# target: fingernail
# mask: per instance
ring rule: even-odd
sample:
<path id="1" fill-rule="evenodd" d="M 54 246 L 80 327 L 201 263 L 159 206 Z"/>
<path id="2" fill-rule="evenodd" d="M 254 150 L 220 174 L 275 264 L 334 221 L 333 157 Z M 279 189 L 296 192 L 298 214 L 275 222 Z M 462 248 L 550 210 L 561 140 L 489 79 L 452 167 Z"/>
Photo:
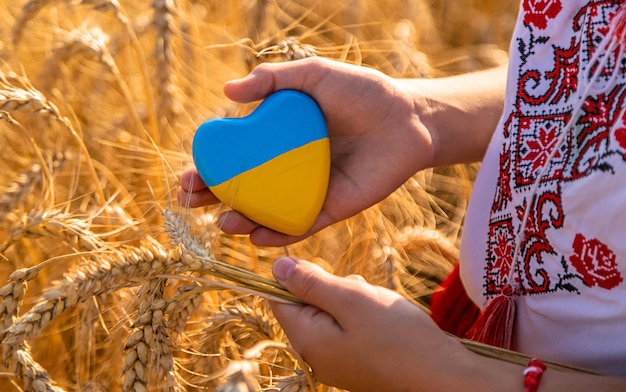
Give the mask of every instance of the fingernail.
<path id="1" fill-rule="evenodd" d="M 277 280 L 282 281 L 287 281 L 292 274 L 294 269 L 295 269 L 296 263 L 294 259 L 288 257 L 284 257 L 277 260 L 274 264 L 272 270 L 274 276 Z"/>

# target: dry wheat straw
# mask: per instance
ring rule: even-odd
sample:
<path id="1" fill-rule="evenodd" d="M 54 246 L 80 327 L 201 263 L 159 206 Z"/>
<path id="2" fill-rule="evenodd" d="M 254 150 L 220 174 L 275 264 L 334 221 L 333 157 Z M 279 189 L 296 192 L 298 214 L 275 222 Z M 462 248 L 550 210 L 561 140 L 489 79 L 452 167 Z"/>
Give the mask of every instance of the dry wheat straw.
<path id="1" fill-rule="evenodd" d="M 277 340 L 278 336 L 275 321 L 268 315 L 269 309 L 266 303 L 256 298 L 235 298 L 227 303 L 221 304 L 219 310 L 214 311 L 207 317 L 202 319 L 201 328 L 194 336 L 197 349 L 196 353 L 191 353 L 184 362 L 190 373 L 200 382 L 210 381 L 220 377 L 224 368 L 229 365 L 229 359 L 241 360 L 244 354 L 240 351 L 252 347 L 260 341 Z M 217 355 L 212 364 L 204 364 L 199 361 L 203 352 Z M 282 364 L 288 367 L 288 362 Z M 207 369 L 206 365 L 213 365 Z"/>
<path id="2" fill-rule="evenodd" d="M 186 225 L 181 225 L 182 218 L 164 213 L 164 216 L 170 216 L 170 231 L 181 237 L 185 237 L 177 248 L 168 253 L 160 244 L 149 238 L 145 240 L 137 247 L 122 247 L 102 255 L 96 259 L 85 260 L 80 267 L 67 273 L 64 279 L 45 292 L 42 300 L 27 312 L 16 319 L 10 318 L 12 323 L 6 331 L 2 345 L 3 363 L 13 371 L 24 385 L 30 385 L 34 376 L 30 369 L 37 369 L 39 364 L 23 362 L 31 358 L 26 340 L 34 338 L 52 320 L 76 304 L 94 296 L 128 287 L 136 286 L 147 279 L 153 279 L 165 274 L 179 274 L 191 271 L 197 271 L 212 274 L 232 280 L 243 285 L 249 285 L 249 281 L 263 290 L 280 291 L 279 286 L 274 282 L 241 269 L 220 263 L 206 255 L 206 251 L 198 244 Z M 20 296 L 24 293 L 19 291 L 20 285 L 6 288 L 5 306 L 7 313 L 12 315 Z M 146 370 L 142 363 L 140 367 L 135 360 L 133 367 L 136 376 L 127 375 L 126 380 L 133 380 L 131 384 L 140 388 L 144 381 L 142 370 Z M 162 369 L 167 368 L 171 357 L 167 353 L 167 339 L 163 338 L 158 341 L 164 363 L 159 363 Z M 151 329 L 142 329 L 134 332 L 131 336 L 129 346 L 133 346 L 133 340 Z M 37 376 L 37 381 L 52 388 L 52 384 L 44 377 Z M 187 246 L 199 253 L 189 253 Z M 13 296 L 13 290 L 17 290 L 18 294 Z M 261 324 L 252 324 L 259 328 Z"/>
<path id="3" fill-rule="evenodd" d="M 382 261 L 383 270 L 386 277 L 386 286 L 401 293 L 406 297 L 413 300 L 422 307 L 427 307 L 429 298 L 440 283 L 458 260 L 458 249 L 449 238 L 442 235 L 440 231 L 419 226 L 411 226 L 399 231 L 394 239 L 384 246 L 373 252 L 374 257 L 378 256 Z"/>
<path id="4" fill-rule="evenodd" d="M 262 352 L 271 349 L 278 349 L 283 351 L 296 360 L 300 367 L 300 369 L 294 369 L 296 375 L 291 379 L 293 387 L 293 383 L 294 379 L 303 378 L 304 380 L 299 389 L 303 390 L 316 391 L 316 383 L 314 379 L 309 366 L 303 359 L 298 352 L 297 352 L 285 343 L 278 342 L 274 340 L 266 340 L 258 343 L 244 353 L 244 358 L 249 359 L 259 358 Z"/>
<path id="5" fill-rule="evenodd" d="M 277 391 L 282 392 L 308 392 L 312 390 L 305 374 L 302 370 L 297 369 L 295 372 L 296 374 L 292 376 L 278 378 L 277 382 L 275 383 L 275 387 Z"/>

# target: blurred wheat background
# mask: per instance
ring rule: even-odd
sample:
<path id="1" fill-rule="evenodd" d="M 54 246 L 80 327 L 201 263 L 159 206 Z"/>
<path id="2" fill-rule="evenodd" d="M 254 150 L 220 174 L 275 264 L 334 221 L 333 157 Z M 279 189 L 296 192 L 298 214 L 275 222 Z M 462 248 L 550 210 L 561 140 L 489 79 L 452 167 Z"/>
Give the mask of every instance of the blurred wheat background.
<path id="1" fill-rule="evenodd" d="M 235 0 L 72 0 L 3 1 L 0 17 L 0 317 L 0 391 L 83 391 L 208 390 L 335 391 L 312 380 L 307 368 L 292 351 L 263 298 L 223 286 L 211 259 L 269 278 L 272 260 L 286 253 L 315 261 L 338 275 L 361 274 L 372 283 L 388 286 L 423 306 L 456 261 L 458 242 L 475 166 L 458 166 L 420 172 L 383 203 L 284 250 L 252 247 L 246 238 L 221 234 L 213 219 L 222 206 L 189 210 L 177 207 L 174 197 L 180 172 L 191 165 L 190 143 L 199 123 L 218 116 L 242 116 L 253 108 L 229 102 L 222 94 L 223 82 L 244 75 L 262 61 L 291 61 L 314 54 L 375 68 L 397 77 L 435 77 L 492 67 L 506 61 L 508 43 L 518 6 L 515 0 L 426 1 L 340 0 L 331 1 Z"/>

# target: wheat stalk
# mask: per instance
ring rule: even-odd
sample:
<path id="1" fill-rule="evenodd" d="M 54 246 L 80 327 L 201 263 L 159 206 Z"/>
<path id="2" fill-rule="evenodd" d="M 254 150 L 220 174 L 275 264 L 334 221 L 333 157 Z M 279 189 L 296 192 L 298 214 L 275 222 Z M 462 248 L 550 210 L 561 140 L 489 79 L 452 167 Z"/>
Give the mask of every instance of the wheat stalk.
<path id="1" fill-rule="evenodd" d="M 279 392 L 309 392 L 312 390 L 309 381 L 305 375 L 304 371 L 297 369 L 295 371 L 295 375 L 286 377 L 282 377 L 277 380 L 275 387 Z"/>
<path id="2" fill-rule="evenodd" d="M 14 183 L 10 185 L 8 189 L 0 197 L 0 212 L 4 209 L 7 211 L 11 210 L 23 201 L 35 186 L 39 185 L 43 186 L 45 184 L 44 179 L 47 175 L 53 177 L 55 172 L 61 169 L 65 163 L 74 158 L 71 153 L 67 152 L 45 152 L 37 157 L 29 167 L 18 174 Z M 44 162 L 37 163 L 36 161 L 40 161 L 44 157 Z"/>
<path id="3" fill-rule="evenodd" d="M 183 257 L 196 262 L 201 262 L 205 265 L 210 265 L 210 268 L 202 270 L 206 273 L 220 278 L 227 279 L 237 285 L 232 287 L 238 287 L 252 291 L 259 294 L 268 294 L 273 298 L 285 300 L 297 303 L 302 302 L 276 282 L 256 274 L 245 269 L 236 267 L 219 261 L 212 257 L 207 249 L 202 245 L 191 231 L 190 227 L 184 218 L 171 210 L 164 210 L 163 214 L 165 230 L 175 245 L 179 243 L 184 251 Z"/>
<path id="4" fill-rule="evenodd" d="M 16 20 L 13 26 L 11 34 L 14 47 L 18 46 L 22 36 L 24 30 L 29 21 L 33 19 L 41 10 L 44 6 L 55 1 L 56 0 L 29 0 L 22 8 L 19 15 Z"/>
<path id="5" fill-rule="evenodd" d="M 177 216 L 164 213 L 170 226 L 169 232 L 179 237 L 181 245 L 168 253 L 156 242 L 149 238 L 143 241 L 139 247 L 122 248 L 103 254 L 96 260 L 88 260 L 77 269 L 66 274 L 65 278 L 44 293 L 43 299 L 23 315 L 13 320 L 11 326 L 7 329 L 2 344 L 4 365 L 11 368 L 24 385 L 30 385 L 33 375 L 25 370 L 39 367 L 36 363 L 24 363 L 25 359 L 31 358 L 26 340 L 34 337 L 52 320 L 68 309 L 93 296 L 137 285 L 148 279 L 153 279 L 165 274 L 179 274 L 190 271 L 195 271 L 213 274 L 236 282 L 245 286 L 252 286 L 261 292 L 266 291 L 292 299 L 277 283 L 244 270 L 221 263 L 211 258 L 190 233 L 187 225 L 181 225 L 182 220 Z M 127 376 L 127 380 L 133 379 L 132 385 L 140 385 L 144 379 L 135 368 L 135 377 Z M 7 300 L 15 301 L 12 291 L 6 288 L 7 310 L 17 309 Z M 39 376 L 40 381 L 52 388 L 52 384 Z M 194 253 L 187 251 L 186 246 L 194 250 Z M 145 334 L 146 328 L 140 334 Z"/>
<path id="6" fill-rule="evenodd" d="M 217 387 L 216 392 L 256 392 L 261 390 L 261 387 L 256 379 L 260 373 L 258 363 L 247 360 L 231 361 L 226 368 L 221 373 L 219 376 L 226 379 L 221 385 Z"/>

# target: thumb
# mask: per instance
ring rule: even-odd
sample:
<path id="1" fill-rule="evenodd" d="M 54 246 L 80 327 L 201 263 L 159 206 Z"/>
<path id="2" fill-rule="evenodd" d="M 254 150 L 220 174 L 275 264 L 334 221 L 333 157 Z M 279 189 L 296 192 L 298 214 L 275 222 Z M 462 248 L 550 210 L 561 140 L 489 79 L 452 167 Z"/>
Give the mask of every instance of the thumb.
<path id="1" fill-rule="evenodd" d="M 264 63 L 258 66 L 249 74 L 245 78 L 229 81 L 224 86 L 224 94 L 233 101 L 245 103 L 262 99 L 274 92 L 279 90 L 290 89 L 298 90 L 313 96 L 318 82 L 327 74 L 329 66 L 328 61 L 320 58 L 309 58 L 296 61 L 280 63 Z"/>
<path id="2" fill-rule="evenodd" d="M 313 263 L 302 260 L 289 257 L 285 257 L 277 260 L 273 266 L 273 274 L 277 281 L 282 284 L 285 288 L 308 304 L 312 305 L 330 314 L 336 318 L 341 318 L 342 310 L 347 305 L 346 301 L 351 302 L 355 299 L 350 296 L 351 291 L 349 286 L 356 281 L 351 279 L 343 279 L 325 271 L 325 270 Z"/>

